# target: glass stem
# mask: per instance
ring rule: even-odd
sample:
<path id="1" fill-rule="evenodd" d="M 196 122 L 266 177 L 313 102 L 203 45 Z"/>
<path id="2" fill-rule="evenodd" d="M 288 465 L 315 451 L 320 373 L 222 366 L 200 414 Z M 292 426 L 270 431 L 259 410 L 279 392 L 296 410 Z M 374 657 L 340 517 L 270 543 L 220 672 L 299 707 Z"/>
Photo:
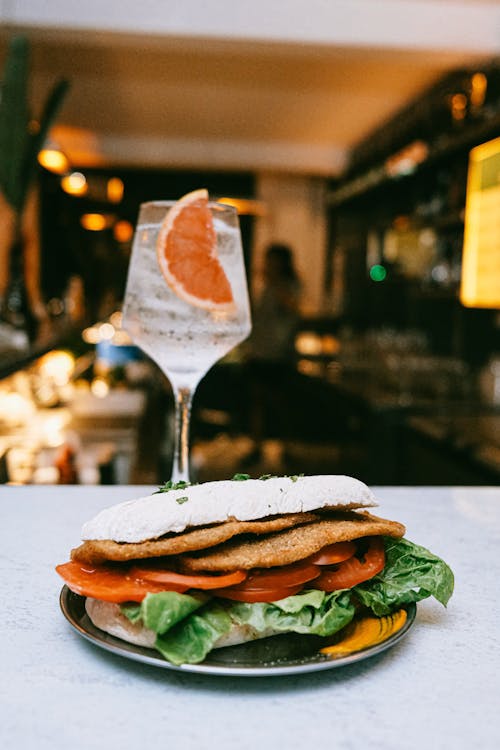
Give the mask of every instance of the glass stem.
<path id="1" fill-rule="evenodd" d="M 171 478 L 173 482 L 184 481 L 189 483 L 189 434 L 190 418 L 193 395 L 192 389 L 185 387 L 174 388 L 175 404 L 175 425 L 174 448 L 172 474 Z"/>

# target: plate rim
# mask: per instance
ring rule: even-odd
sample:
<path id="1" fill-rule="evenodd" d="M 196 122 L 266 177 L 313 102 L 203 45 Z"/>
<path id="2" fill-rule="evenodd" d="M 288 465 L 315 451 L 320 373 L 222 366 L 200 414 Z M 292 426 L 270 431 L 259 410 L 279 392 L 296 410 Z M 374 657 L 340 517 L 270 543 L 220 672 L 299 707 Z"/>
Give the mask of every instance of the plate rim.
<path id="1" fill-rule="evenodd" d="M 368 659 L 391 648 L 403 639 L 415 622 L 417 607 L 414 602 L 402 606 L 407 612 L 407 619 L 402 628 L 382 642 L 348 655 L 334 659 L 317 653 L 303 660 L 292 663 L 265 663 L 261 666 L 246 666 L 215 664 L 205 661 L 198 664 L 188 664 L 174 665 L 162 657 L 160 653 L 152 649 L 129 643 L 98 629 L 86 614 L 84 604 L 85 597 L 73 592 L 64 584 L 59 595 L 59 604 L 63 615 L 72 628 L 84 639 L 108 652 L 137 662 L 178 672 L 215 676 L 258 677 L 283 676 L 343 667 Z M 75 613 L 75 602 L 84 608 L 83 618 L 89 621 L 83 624 Z"/>

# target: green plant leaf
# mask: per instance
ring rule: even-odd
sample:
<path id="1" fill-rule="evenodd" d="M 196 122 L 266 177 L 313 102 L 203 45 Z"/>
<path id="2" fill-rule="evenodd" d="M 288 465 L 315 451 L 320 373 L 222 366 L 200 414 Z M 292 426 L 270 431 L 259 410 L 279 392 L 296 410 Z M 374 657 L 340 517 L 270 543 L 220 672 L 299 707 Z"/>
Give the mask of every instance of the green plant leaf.
<path id="1" fill-rule="evenodd" d="M 29 62 L 29 43 L 24 36 L 16 36 L 11 39 L 2 79 L 0 101 L 0 189 L 8 202 L 19 215 L 22 210 L 28 189 L 36 171 L 38 154 L 43 147 L 51 126 L 58 113 L 69 86 L 68 80 L 60 79 L 52 88 L 45 101 L 40 119 L 39 128 L 36 133 L 29 133 L 30 114 L 28 102 Z"/>
<path id="2" fill-rule="evenodd" d="M 29 46 L 26 38 L 17 36 L 11 39 L 4 70 L 0 100 L 0 187 L 6 199 L 18 213 L 22 207 L 22 176 L 24 165 L 25 150 L 29 139 L 28 129 L 29 117 L 27 98 L 29 55 Z"/>
<path id="3" fill-rule="evenodd" d="M 37 162 L 38 154 L 42 149 L 48 136 L 50 129 L 56 117 L 59 112 L 69 87 L 69 81 L 65 79 L 61 79 L 54 84 L 50 91 L 45 102 L 39 122 L 39 128 L 37 132 L 29 135 L 25 150 L 23 167 L 23 171 L 21 177 L 21 198 L 23 204 L 28 190 L 37 168 Z"/>

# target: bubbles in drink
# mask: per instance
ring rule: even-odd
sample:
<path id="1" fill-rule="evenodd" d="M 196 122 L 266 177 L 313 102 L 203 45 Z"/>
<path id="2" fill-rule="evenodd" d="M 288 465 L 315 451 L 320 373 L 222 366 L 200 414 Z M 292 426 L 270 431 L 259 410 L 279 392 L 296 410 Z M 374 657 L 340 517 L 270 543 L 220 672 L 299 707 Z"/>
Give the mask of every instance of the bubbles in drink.
<path id="1" fill-rule="evenodd" d="M 137 225 L 129 271 L 124 308 L 124 324 L 136 343 L 161 366 L 167 375 L 179 378 L 183 373 L 187 380 L 193 375 L 196 381 L 218 360 L 248 336 L 250 329 L 250 316 L 248 296 L 239 229 L 228 225 L 219 217 L 215 217 L 214 224 L 217 235 L 217 254 L 231 287 L 235 306 L 229 311 L 217 309 L 209 310 L 192 304 L 179 296 L 168 283 L 161 272 L 157 259 L 156 246 L 160 223 L 146 223 Z"/>

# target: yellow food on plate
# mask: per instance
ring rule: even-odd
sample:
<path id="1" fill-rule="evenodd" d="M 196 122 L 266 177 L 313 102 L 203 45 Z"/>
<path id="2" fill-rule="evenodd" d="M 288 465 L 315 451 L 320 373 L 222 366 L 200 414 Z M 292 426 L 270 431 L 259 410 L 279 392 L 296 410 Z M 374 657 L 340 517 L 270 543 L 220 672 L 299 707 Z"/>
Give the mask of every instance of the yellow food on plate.
<path id="1" fill-rule="evenodd" d="M 348 655 L 377 644 L 381 643 L 399 631 L 405 625 L 407 618 L 407 613 L 405 609 L 401 609 L 394 613 L 381 617 L 376 617 L 368 616 L 355 621 L 348 626 L 348 634 L 343 640 L 333 645 L 321 649 L 321 653 L 339 657 Z"/>

